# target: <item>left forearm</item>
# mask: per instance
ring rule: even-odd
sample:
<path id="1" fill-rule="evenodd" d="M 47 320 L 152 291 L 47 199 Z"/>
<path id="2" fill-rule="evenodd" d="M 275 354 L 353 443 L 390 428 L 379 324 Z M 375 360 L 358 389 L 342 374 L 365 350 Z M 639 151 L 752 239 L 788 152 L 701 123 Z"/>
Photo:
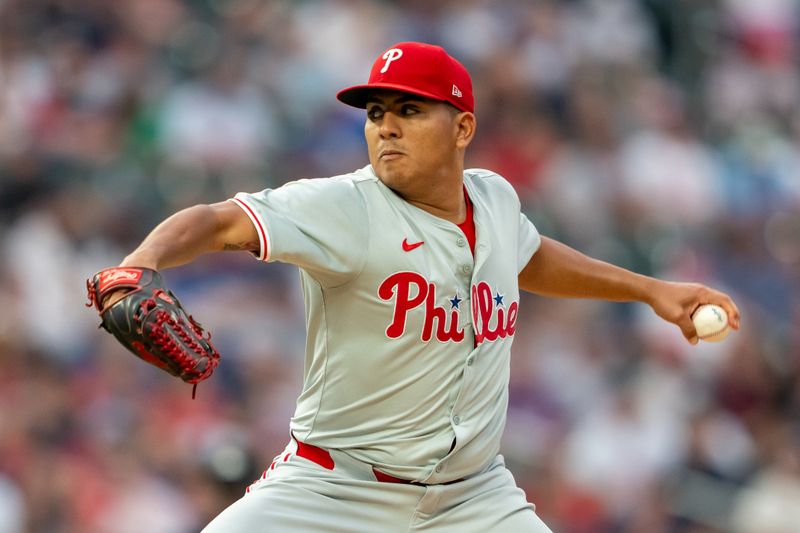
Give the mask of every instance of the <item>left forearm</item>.
<path id="1" fill-rule="evenodd" d="M 519 285 L 521 289 L 538 294 L 547 296 L 600 299 L 610 301 L 647 301 L 653 286 L 660 281 L 587 256 L 557 241 L 542 236 L 541 247 L 519 275 Z"/>

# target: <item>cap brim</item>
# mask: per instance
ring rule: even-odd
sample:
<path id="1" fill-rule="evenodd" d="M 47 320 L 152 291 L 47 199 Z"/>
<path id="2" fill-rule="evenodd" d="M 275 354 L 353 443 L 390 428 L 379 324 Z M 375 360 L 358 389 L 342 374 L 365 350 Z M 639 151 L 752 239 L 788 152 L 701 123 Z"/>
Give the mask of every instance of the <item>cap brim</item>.
<path id="1" fill-rule="evenodd" d="M 376 90 L 392 90 L 412 94 L 434 100 L 443 102 L 447 101 L 436 95 L 400 84 L 382 83 L 377 83 L 366 85 L 358 85 L 340 91 L 336 96 L 338 100 L 353 107 L 366 109 L 367 99 L 370 93 Z"/>

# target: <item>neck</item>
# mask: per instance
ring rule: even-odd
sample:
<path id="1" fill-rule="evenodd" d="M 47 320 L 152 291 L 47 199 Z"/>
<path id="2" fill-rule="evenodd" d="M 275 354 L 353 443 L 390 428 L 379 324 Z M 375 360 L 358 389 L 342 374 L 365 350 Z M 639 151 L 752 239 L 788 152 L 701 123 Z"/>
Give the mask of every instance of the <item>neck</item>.
<path id="1" fill-rule="evenodd" d="M 440 180 L 420 191 L 406 192 L 394 191 L 405 200 L 415 206 L 435 216 L 456 224 L 462 223 L 466 217 L 466 206 L 463 189 L 463 171 L 457 179 L 445 180 Z"/>

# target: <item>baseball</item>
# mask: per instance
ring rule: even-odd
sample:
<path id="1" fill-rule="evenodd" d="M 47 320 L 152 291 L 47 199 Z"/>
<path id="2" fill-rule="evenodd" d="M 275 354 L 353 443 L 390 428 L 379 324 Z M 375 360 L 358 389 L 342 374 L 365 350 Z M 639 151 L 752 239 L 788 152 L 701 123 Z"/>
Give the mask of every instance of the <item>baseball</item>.
<path id="1" fill-rule="evenodd" d="M 701 305 L 692 315 L 692 319 L 698 335 L 699 339 L 709 342 L 719 342 L 726 338 L 730 331 L 727 313 L 722 307 L 712 304 Z"/>

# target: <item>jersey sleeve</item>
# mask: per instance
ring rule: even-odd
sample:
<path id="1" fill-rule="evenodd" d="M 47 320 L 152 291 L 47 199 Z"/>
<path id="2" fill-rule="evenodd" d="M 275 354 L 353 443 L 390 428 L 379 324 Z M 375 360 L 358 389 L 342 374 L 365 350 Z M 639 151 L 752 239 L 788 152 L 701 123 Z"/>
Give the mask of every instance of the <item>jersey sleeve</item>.
<path id="1" fill-rule="evenodd" d="M 353 181 L 339 178 L 322 178 L 293 181 L 275 189 L 266 189 L 257 193 L 238 193 L 232 200 L 247 214 L 258 232 L 260 248 L 257 259 L 270 262 L 275 261 L 293 264 L 305 270 L 324 286 L 337 286 L 345 283 L 358 274 L 366 258 L 366 248 L 369 227 L 364 199 Z"/>
<path id="2" fill-rule="evenodd" d="M 541 244 L 541 238 L 537 229 L 524 213 L 520 212 L 519 217 L 518 246 L 518 273 L 522 271 L 539 248 Z"/>

